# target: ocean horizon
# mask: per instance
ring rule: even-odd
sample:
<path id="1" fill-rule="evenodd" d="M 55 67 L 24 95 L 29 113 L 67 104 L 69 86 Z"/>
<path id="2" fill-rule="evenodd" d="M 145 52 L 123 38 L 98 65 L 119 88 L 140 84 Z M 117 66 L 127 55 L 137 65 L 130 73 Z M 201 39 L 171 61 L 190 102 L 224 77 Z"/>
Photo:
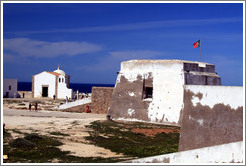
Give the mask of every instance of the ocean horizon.
<path id="1" fill-rule="evenodd" d="M 78 89 L 81 94 L 81 92 L 86 93 L 91 93 L 91 90 L 93 86 L 100 87 L 114 87 L 115 84 L 101 84 L 85 83 L 70 83 L 70 87 L 69 88 L 74 90 L 72 91 L 76 92 Z M 20 91 L 32 91 L 32 82 L 18 82 L 17 85 L 17 90 Z"/>

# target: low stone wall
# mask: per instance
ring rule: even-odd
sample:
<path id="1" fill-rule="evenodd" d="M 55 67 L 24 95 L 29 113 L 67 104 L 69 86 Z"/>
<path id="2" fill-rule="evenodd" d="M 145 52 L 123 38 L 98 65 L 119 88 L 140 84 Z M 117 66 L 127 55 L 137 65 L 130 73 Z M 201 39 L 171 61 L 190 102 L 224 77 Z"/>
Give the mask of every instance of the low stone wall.
<path id="1" fill-rule="evenodd" d="M 239 141 L 243 141 L 243 87 L 223 86 L 213 86 L 191 85 L 186 85 L 184 91 L 184 107 L 182 111 L 182 116 L 181 131 L 179 143 L 179 151 L 189 150 L 194 149 L 216 145 Z"/>
<path id="2" fill-rule="evenodd" d="M 23 92 L 24 94 L 24 98 L 32 98 L 32 91 L 17 91 L 21 99 L 22 97 L 23 99 Z"/>
<path id="3" fill-rule="evenodd" d="M 59 111 L 68 112 L 73 112 L 82 113 L 86 113 L 87 107 L 88 105 L 89 107 L 89 111 L 91 111 L 92 103 L 87 103 L 85 104 L 84 104 L 76 106 L 70 108 L 64 109 L 59 110 Z M 93 111 L 92 113 L 94 113 Z"/>
<path id="4" fill-rule="evenodd" d="M 114 88 L 112 87 L 92 87 L 92 93 L 91 100 L 92 98 L 91 107 L 91 112 L 94 113 L 103 114 L 107 114 L 109 105 L 113 92 Z"/>
<path id="5" fill-rule="evenodd" d="M 240 142 L 236 142 L 220 145 L 208 147 L 197 149 L 168 154 L 144 158 L 133 160 L 123 162 L 126 163 L 178 163 L 182 164 L 187 163 L 191 164 L 194 163 L 201 163 L 205 164 L 212 163 L 243 163 L 244 155 L 244 150 L 243 143 L 241 140 Z"/>
<path id="6" fill-rule="evenodd" d="M 113 90 L 115 88 L 111 87 L 92 87 L 91 100 L 91 102 L 89 103 L 83 104 L 76 106 L 64 109 L 61 109 L 61 111 L 72 112 L 86 112 L 87 108 L 88 105 L 90 113 L 101 114 L 107 114 L 110 101 L 112 96 Z"/>

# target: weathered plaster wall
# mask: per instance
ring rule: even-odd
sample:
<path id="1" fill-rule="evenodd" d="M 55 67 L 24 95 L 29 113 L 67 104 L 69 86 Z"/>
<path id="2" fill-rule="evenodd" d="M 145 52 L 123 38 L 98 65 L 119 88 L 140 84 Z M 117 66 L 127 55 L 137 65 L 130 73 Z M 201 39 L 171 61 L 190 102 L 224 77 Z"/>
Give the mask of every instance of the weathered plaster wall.
<path id="1" fill-rule="evenodd" d="M 132 60 L 130 61 L 121 62 L 121 69 L 118 75 L 109 111 L 111 118 L 123 120 L 145 121 L 157 123 L 162 123 L 176 125 L 180 125 L 181 121 L 183 105 L 184 84 L 201 85 L 221 85 L 220 77 L 215 72 L 215 66 L 210 64 L 197 62 L 174 60 Z M 142 98 L 145 94 L 144 87 L 152 87 L 153 91 L 152 98 Z"/>
<path id="2" fill-rule="evenodd" d="M 161 61 L 154 61 L 150 63 L 147 61 L 128 61 L 121 63 L 121 70 L 118 76 L 109 109 L 109 113 L 113 119 L 129 120 L 133 120 L 148 121 L 159 123 L 169 123 L 177 125 L 179 122 L 180 112 L 183 106 L 183 95 L 184 75 L 182 71 L 183 67 L 183 63 L 172 63 Z M 143 92 L 144 86 L 153 87 L 153 98 L 143 99 Z"/>
<path id="3" fill-rule="evenodd" d="M 109 106 L 110 101 L 112 96 L 113 90 L 115 88 L 111 87 L 92 87 L 91 105 L 91 107 L 90 109 L 92 113 L 107 114 Z"/>
<path id="4" fill-rule="evenodd" d="M 121 78 L 120 79 L 119 83 L 118 81 L 116 87 L 113 92 L 112 98 L 110 104 L 108 114 L 114 119 L 131 119 L 144 120 L 148 120 L 148 116 L 146 111 L 148 107 L 149 101 L 143 101 L 142 99 L 143 81 L 143 77 L 140 75 L 135 74 L 135 77 L 137 77 L 135 81 L 130 82 L 128 77 L 124 75 L 120 74 L 119 74 L 117 79 Z M 132 72 L 131 78 L 133 78 L 133 74 Z"/>
<path id="5" fill-rule="evenodd" d="M 181 134 L 179 144 L 179 151 L 181 151 L 222 144 L 238 141 L 242 141 L 243 139 L 243 87 L 221 86 L 212 86 L 190 85 L 186 85 L 184 91 L 184 108 L 182 113 Z"/>
<path id="6" fill-rule="evenodd" d="M 220 145 L 202 148 L 191 150 L 174 153 L 163 155 L 156 156 L 138 159 L 129 161 L 125 161 L 124 163 L 177 163 L 181 164 L 188 163 L 192 164 L 196 163 L 200 163 L 204 164 L 209 163 L 241 163 L 246 162 L 242 159 L 244 159 L 244 152 L 243 143 L 241 140 L 240 142 L 236 142 Z"/>

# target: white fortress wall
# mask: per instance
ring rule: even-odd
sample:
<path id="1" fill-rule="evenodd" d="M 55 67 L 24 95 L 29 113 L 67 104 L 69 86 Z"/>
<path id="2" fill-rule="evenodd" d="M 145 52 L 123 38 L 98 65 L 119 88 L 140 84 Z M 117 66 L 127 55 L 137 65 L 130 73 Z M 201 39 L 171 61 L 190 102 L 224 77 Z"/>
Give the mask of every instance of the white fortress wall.
<path id="1" fill-rule="evenodd" d="M 193 96 L 192 100 L 193 106 L 195 106 L 199 103 L 203 106 L 208 106 L 212 109 L 213 108 L 215 104 L 220 104 L 229 105 L 232 109 L 236 109 L 239 107 L 243 106 L 244 102 L 243 97 L 243 87 L 237 86 L 211 86 L 193 85 L 185 85 L 185 89 L 188 90 L 192 91 L 195 94 L 201 93 L 202 94 L 202 98 L 200 100 L 198 96 Z"/>
<path id="2" fill-rule="evenodd" d="M 184 80 L 183 67 L 183 63 L 167 63 L 169 62 L 163 63 L 164 62 L 156 63 L 145 63 L 141 64 L 137 63 L 137 64 L 132 61 L 132 63 L 126 62 L 121 63 L 121 70 L 118 76 L 116 84 L 120 81 L 121 74 L 131 83 L 137 80 L 139 75 L 143 78 L 148 78 L 150 73 L 152 73 L 153 81 L 153 97 L 151 102 L 147 111 L 150 121 L 155 122 L 160 122 L 165 121 L 171 123 L 178 123 L 180 116 L 180 112 L 183 106 L 183 90 Z"/>
<path id="3" fill-rule="evenodd" d="M 200 163 L 204 164 L 209 163 L 244 163 L 244 154 L 243 141 L 238 141 L 240 142 L 236 142 L 225 144 L 219 145 L 196 149 L 192 150 L 190 150 L 174 153 L 150 157 L 127 161 L 124 163 L 177 163 L 182 164 L 187 163 L 185 164 L 191 163 L 189 164 Z"/>
<path id="4" fill-rule="evenodd" d="M 183 94 L 184 76 L 182 70 L 184 65 L 180 64 L 171 64 L 173 65 L 162 67 L 161 71 L 157 66 L 157 70 L 153 70 L 153 99 L 151 103 L 149 104 L 148 113 L 149 117 L 152 121 L 156 121 L 154 120 L 158 119 L 158 121 L 163 121 L 173 123 L 178 123 L 180 116 L 180 112 L 183 106 Z"/>

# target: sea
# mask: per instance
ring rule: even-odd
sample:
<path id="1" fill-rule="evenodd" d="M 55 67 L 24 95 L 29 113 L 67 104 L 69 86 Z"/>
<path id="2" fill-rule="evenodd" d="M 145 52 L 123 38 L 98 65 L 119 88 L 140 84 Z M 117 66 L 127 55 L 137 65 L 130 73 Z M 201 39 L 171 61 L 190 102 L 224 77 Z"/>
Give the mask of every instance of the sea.
<path id="1" fill-rule="evenodd" d="M 70 87 L 69 88 L 74 90 L 72 91 L 76 92 L 78 89 L 80 93 L 91 93 L 91 92 L 93 86 L 100 87 L 113 87 L 116 85 L 114 84 L 92 84 L 76 83 L 70 83 Z M 20 91 L 32 91 L 32 82 L 18 82 L 17 86 L 17 90 Z"/>

